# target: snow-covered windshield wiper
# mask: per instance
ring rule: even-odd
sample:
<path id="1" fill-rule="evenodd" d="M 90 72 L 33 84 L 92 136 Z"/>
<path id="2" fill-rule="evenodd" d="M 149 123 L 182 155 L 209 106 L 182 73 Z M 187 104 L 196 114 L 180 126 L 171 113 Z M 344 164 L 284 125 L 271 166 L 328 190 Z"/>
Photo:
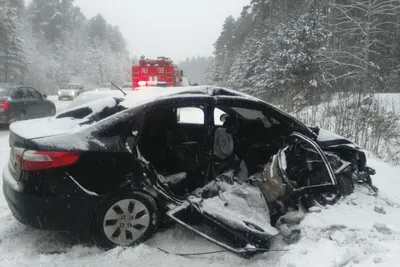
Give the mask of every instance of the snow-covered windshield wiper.
<path id="1" fill-rule="evenodd" d="M 119 87 L 112 82 L 111 81 L 111 85 L 115 87 L 124 94 L 125 97 L 127 95 L 126 92 L 125 92 Z"/>

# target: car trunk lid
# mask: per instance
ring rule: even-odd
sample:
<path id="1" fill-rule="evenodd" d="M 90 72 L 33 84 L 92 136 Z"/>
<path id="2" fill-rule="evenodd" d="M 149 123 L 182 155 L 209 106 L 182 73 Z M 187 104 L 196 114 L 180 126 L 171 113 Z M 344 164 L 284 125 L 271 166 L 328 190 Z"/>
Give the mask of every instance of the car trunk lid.
<path id="1" fill-rule="evenodd" d="M 9 146 L 10 144 L 10 155 L 8 165 L 9 172 L 15 181 L 19 182 L 23 175 L 23 171 L 36 171 L 68 165 L 74 163 L 79 156 L 77 153 L 68 151 L 62 148 L 60 152 L 56 149 L 49 151 L 43 151 L 35 139 L 50 136 L 56 136 L 65 134 L 71 131 L 77 124 L 77 122 L 66 124 L 64 120 L 60 120 L 55 123 L 55 120 L 51 120 L 47 119 L 42 119 L 20 122 L 11 124 L 10 129 Z M 32 125 L 32 121 L 36 121 L 37 122 Z M 63 126 L 60 125 L 64 122 Z"/>
<path id="2" fill-rule="evenodd" d="M 25 140 L 31 140 L 36 138 L 40 138 L 58 135 L 61 135 L 73 132 L 82 128 L 81 124 L 87 120 L 85 119 L 76 119 L 68 117 L 60 118 L 51 117 L 49 118 L 43 118 L 25 121 L 17 122 L 10 125 L 10 133 L 11 133 Z"/>

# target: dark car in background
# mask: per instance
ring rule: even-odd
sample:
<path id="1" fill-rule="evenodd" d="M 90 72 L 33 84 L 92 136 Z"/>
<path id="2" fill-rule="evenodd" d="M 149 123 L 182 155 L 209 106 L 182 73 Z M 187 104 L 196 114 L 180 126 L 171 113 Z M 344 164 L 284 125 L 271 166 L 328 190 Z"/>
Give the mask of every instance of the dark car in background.
<path id="1" fill-rule="evenodd" d="M 58 99 L 60 100 L 65 99 L 72 100 L 74 99 L 82 93 L 84 92 L 84 85 L 79 83 L 69 83 L 61 85 L 58 91 Z"/>
<path id="2" fill-rule="evenodd" d="M 47 99 L 47 95 L 43 95 L 37 90 L 31 87 L 18 85 L 6 84 L 0 86 L 0 124 L 9 124 L 16 121 L 52 116 L 56 114 L 56 108 L 54 103 Z"/>

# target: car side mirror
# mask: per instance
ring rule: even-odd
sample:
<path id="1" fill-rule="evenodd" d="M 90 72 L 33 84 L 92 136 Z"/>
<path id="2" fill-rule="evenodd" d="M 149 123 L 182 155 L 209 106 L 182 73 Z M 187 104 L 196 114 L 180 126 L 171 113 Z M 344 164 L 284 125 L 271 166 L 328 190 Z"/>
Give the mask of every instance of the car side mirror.
<path id="1" fill-rule="evenodd" d="M 42 97 L 42 99 L 47 99 L 48 96 L 45 94 L 43 94 Z"/>

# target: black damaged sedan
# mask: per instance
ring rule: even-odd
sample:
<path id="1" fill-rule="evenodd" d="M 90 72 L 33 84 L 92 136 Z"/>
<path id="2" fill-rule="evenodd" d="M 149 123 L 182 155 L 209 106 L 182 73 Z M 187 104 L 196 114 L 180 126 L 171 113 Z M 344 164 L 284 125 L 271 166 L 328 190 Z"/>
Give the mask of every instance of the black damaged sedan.
<path id="1" fill-rule="evenodd" d="M 321 129 L 308 127 L 290 115 L 258 99 L 232 90 L 206 86 L 173 88 L 145 88 L 120 97 L 105 97 L 67 110 L 54 117 L 14 123 L 10 127 L 10 159 L 3 171 L 3 191 L 9 206 L 16 219 L 28 226 L 39 229 L 75 232 L 92 238 L 99 246 L 106 247 L 134 245 L 149 239 L 164 221 L 172 221 L 229 250 L 243 255 L 268 250 L 271 237 L 280 233 L 275 227 L 278 220 L 288 209 L 333 204 L 344 195 L 352 194 L 355 184 L 365 184 L 373 193 L 377 191 L 370 180 L 375 171 L 367 166 L 365 154 L 359 147 L 350 141 Z"/>

